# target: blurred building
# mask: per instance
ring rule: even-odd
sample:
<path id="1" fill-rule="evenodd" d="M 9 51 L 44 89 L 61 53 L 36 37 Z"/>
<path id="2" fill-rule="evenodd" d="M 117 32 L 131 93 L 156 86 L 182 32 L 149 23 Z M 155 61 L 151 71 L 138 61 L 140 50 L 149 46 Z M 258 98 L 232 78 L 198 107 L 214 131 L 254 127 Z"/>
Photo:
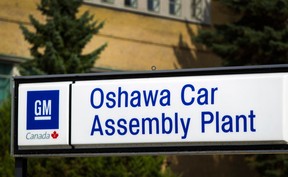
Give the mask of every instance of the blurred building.
<path id="1" fill-rule="evenodd" d="M 95 20 L 101 21 L 105 21 L 104 28 L 92 40 L 86 47 L 84 52 L 88 52 L 98 47 L 104 43 L 108 43 L 108 46 L 97 61 L 92 71 L 107 71 L 150 70 L 155 67 L 158 70 L 166 70 L 186 68 L 205 67 L 217 66 L 221 65 L 220 59 L 216 57 L 202 46 L 195 44 L 192 39 L 202 28 L 210 28 L 214 24 L 229 21 L 231 17 L 220 13 L 226 10 L 216 2 L 209 0 L 86 0 L 80 12 L 81 13 L 87 10 L 95 16 Z M 0 48 L 0 101 L 5 96 L 3 91 L 8 89 L 7 85 L 14 65 L 30 59 L 29 48 L 28 42 L 24 40 L 22 33 L 19 28 L 19 24 L 23 24 L 32 28 L 28 16 L 31 15 L 44 22 L 44 18 L 37 9 L 37 4 L 40 0 L 0 0 L 0 35 L 1 39 Z"/>
<path id="2" fill-rule="evenodd" d="M 203 48 L 193 43 L 192 37 L 196 35 L 199 29 L 205 28 L 209 26 L 211 22 L 211 2 L 208 0 L 141 0 L 86 0 L 87 4 L 83 9 L 88 10 L 92 13 L 95 12 L 96 16 L 106 21 L 106 23 L 97 40 L 91 42 L 93 47 L 102 42 L 108 42 L 108 47 L 96 64 L 96 66 L 112 69 L 123 70 L 150 70 L 153 65 L 159 70 L 199 67 L 203 67 L 219 65 L 220 61 L 213 56 Z"/>

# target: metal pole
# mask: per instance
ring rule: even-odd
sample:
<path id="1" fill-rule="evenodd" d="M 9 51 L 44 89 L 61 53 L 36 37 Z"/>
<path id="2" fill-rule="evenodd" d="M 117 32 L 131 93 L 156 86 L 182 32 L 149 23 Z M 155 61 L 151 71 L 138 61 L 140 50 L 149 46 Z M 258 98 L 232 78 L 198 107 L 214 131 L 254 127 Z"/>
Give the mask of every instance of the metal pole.
<path id="1" fill-rule="evenodd" d="M 27 177 L 27 159 L 25 158 L 17 158 L 16 156 L 15 161 L 15 177 Z"/>

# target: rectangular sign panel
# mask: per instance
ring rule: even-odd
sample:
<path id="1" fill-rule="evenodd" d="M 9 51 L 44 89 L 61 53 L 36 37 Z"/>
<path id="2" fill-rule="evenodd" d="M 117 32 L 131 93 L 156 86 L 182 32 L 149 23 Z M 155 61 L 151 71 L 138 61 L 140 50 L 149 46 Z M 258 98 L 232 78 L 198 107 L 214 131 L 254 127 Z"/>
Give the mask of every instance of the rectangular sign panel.
<path id="1" fill-rule="evenodd" d="M 235 143 L 239 144 L 248 143 L 283 142 L 287 143 L 288 128 L 287 119 L 287 102 L 288 74 L 279 73 L 275 74 L 263 74 L 212 76 L 151 78 L 97 81 L 77 81 L 73 84 L 72 95 L 72 142 L 73 146 L 82 145 L 111 145 L 153 143 L 191 143 L 200 144 Z"/>
<path id="2" fill-rule="evenodd" d="M 61 147 L 64 146 L 68 146 L 69 134 L 69 86 L 71 82 L 62 82 L 58 83 L 33 83 L 21 84 L 19 87 L 18 117 L 18 145 L 22 148 L 32 148 L 34 147 L 41 148 L 41 146 L 45 148 L 55 148 L 55 146 Z"/>
<path id="3" fill-rule="evenodd" d="M 199 153 L 203 154 L 228 153 L 252 153 L 256 152 L 267 153 L 281 152 L 286 154 L 288 147 L 288 65 L 218 68 L 191 70 L 137 72 L 129 73 L 109 73 L 19 77 L 13 78 L 13 87 L 12 138 L 11 146 L 13 156 L 78 156 L 148 154 Z"/>

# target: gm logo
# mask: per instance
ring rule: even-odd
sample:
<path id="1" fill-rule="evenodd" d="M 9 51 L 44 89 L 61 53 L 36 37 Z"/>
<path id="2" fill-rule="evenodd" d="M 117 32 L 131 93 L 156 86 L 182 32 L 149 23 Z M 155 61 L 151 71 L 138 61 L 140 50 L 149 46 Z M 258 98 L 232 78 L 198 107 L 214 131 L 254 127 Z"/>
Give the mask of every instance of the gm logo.
<path id="1" fill-rule="evenodd" d="M 51 129 L 59 129 L 59 90 L 46 90 L 44 91 L 28 91 L 27 94 L 27 130 Z"/>

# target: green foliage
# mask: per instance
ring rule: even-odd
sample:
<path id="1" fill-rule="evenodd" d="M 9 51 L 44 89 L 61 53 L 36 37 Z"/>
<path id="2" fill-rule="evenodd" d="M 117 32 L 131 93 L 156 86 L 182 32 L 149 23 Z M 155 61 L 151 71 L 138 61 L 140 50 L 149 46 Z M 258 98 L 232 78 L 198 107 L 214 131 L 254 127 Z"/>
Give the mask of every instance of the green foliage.
<path id="1" fill-rule="evenodd" d="M 261 177 L 287 177 L 288 175 L 288 157 L 287 155 L 279 154 L 274 155 L 270 154 L 272 155 L 252 155 L 247 157 L 247 159 L 251 166 L 256 169 L 259 173 Z"/>
<path id="2" fill-rule="evenodd" d="M 29 176 L 56 177 L 83 177 L 81 176 L 90 177 L 150 177 L 171 177 L 176 176 L 168 170 L 161 172 L 161 167 L 163 163 L 164 158 L 160 156 L 134 156 L 130 157 L 124 156 L 122 157 L 105 157 L 83 158 L 50 158 L 49 160 L 41 158 L 29 159 L 28 164 L 29 167 L 28 172 Z"/>
<path id="3" fill-rule="evenodd" d="M 0 176 L 10 177 L 14 176 L 14 160 L 10 155 L 10 150 L 9 152 L 10 146 L 10 131 L 11 123 L 10 125 L 11 111 L 11 103 L 10 98 L 2 102 L 0 106 L 0 150 L 1 148 L 0 155 Z"/>
<path id="4" fill-rule="evenodd" d="M 104 24 L 104 22 L 99 23 L 93 20 L 94 17 L 87 11 L 77 18 L 78 10 L 82 3 L 82 0 L 42 0 L 38 6 L 38 10 L 44 15 L 46 20 L 44 24 L 41 23 L 31 15 L 29 16 L 31 24 L 33 25 L 35 32 L 29 30 L 24 25 L 20 25 L 20 27 L 26 40 L 31 44 L 30 53 L 35 58 L 21 65 L 20 69 L 21 75 L 50 74 L 84 73 L 89 71 L 93 66 L 95 61 L 106 46 L 106 43 L 88 54 L 83 54 L 83 49 L 88 42 L 92 39 L 93 35 L 97 34 Z"/>
<path id="5" fill-rule="evenodd" d="M 215 25 L 214 30 L 203 30 L 195 39 L 196 42 L 204 44 L 223 59 L 225 65 L 245 65 L 268 64 L 275 64 L 288 63 L 288 22 L 287 24 L 288 16 L 288 0 L 218 0 L 228 7 L 241 15 L 241 17 L 235 22 L 227 24 Z"/>
<path id="6" fill-rule="evenodd" d="M 214 29 L 210 31 L 205 30 L 200 32 L 199 36 L 194 39 L 198 42 L 204 44 L 224 60 L 224 65 L 246 65 L 277 64 L 288 63 L 288 0 L 218 0 L 229 8 L 242 15 L 238 20 L 233 23 L 217 25 L 216 24 Z M 255 168 L 262 177 L 288 177 L 288 155 L 252 155 L 247 158 L 251 166 Z"/>

